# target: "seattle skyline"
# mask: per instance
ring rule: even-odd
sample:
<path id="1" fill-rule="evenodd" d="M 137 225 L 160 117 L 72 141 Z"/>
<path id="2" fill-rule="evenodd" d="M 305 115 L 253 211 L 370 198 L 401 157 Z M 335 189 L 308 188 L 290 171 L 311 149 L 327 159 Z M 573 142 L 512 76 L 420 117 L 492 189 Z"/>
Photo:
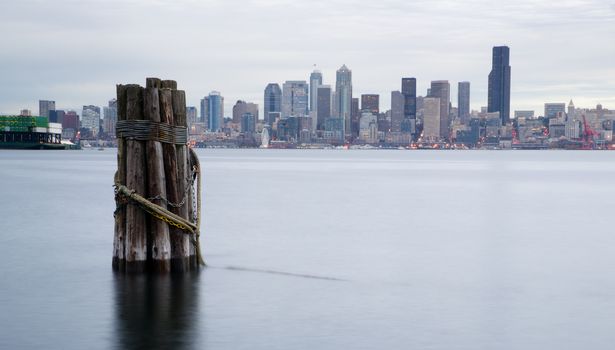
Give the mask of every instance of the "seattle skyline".
<path id="1" fill-rule="evenodd" d="M 308 80 L 314 64 L 323 74 L 323 84 L 335 84 L 335 71 L 345 63 L 353 72 L 353 95 L 380 94 L 382 106 L 390 106 L 390 92 L 399 89 L 399 78 L 417 77 L 417 95 L 424 96 L 432 80 L 448 80 L 451 84 L 450 96 L 457 96 L 457 82 L 470 81 L 472 88 L 470 106 L 475 110 L 487 105 L 487 85 L 491 62 L 490 47 L 506 45 L 511 48 L 510 63 L 514 68 L 511 89 L 511 110 L 541 110 L 545 102 L 566 102 L 573 98 L 577 106 L 615 105 L 615 67 L 610 59 L 615 53 L 615 47 L 608 45 L 615 27 L 615 4 L 605 1 L 565 1 L 557 3 L 523 1 L 512 4 L 474 1 L 461 5 L 447 1 L 407 3 L 396 1 L 350 6 L 347 1 L 296 3 L 269 0 L 244 2 L 240 9 L 231 2 L 210 1 L 205 3 L 160 1 L 151 6 L 144 2 L 117 3 L 114 12 L 95 6 L 99 2 L 77 3 L 61 1 L 48 4 L 28 1 L 0 5 L 0 28 L 15 34 L 1 38 L 0 74 L 5 82 L 0 88 L 0 112 L 15 113 L 24 108 L 37 110 L 38 99 L 55 100 L 59 109 L 79 109 L 85 104 L 103 105 L 113 96 L 116 83 L 138 82 L 145 76 L 173 76 L 186 91 L 188 105 L 198 106 L 201 98 L 216 90 L 225 97 L 225 112 L 238 100 L 258 103 L 263 117 L 262 90 L 270 82 L 282 83 L 287 80 Z M 169 51 L 152 47 L 161 37 L 169 42 Z M 168 19 L 172 32 L 154 24 L 163 16 Z M 137 15 L 142 16 L 142 25 L 136 28 L 128 18 Z M 225 40 L 205 40 L 214 33 Z M 76 44 L 80 39 L 91 44 L 87 48 Z M 285 25 L 298 29 L 285 31 Z"/>

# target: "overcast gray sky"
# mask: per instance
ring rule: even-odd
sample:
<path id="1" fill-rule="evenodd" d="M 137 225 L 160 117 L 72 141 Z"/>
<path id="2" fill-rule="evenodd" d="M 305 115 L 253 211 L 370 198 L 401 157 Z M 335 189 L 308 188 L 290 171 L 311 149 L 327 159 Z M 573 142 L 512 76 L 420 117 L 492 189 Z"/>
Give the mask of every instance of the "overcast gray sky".
<path id="1" fill-rule="evenodd" d="M 75 109 L 80 113 L 83 104 L 105 105 L 115 94 L 115 83 L 143 83 L 147 76 L 176 79 L 180 87 L 186 90 L 189 105 L 197 105 L 200 98 L 213 90 L 219 90 L 225 98 L 226 115 L 237 98 L 262 104 L 263 90 L 267 83 L 307 79 L 314 63 L 323 72 L 325 84 L 335 84 L 335 70 L 345 63 L 353 71 L 353 94 L 381 93 L 381 109 L 389 109 L 390 91 L 400 89 L 401 76 L 416 76 L 420 95 L 424 95 L 431 80 L 448 79 L 452 86 L 452 101 L 455 106 L 457 81 L 468 80 L 472 84 L 471 108 L 478 109 L 486 104 L 487 76 L 490 70 L 492 45 L 508 45 L 511 49 L 512 83 L 511 109 L 534 109 L 541 115 L 544 102 L 567 102 L 572 98 L 578 107 L 590 107 L 600 103 L 615 110 L 615 0 L 502 1 L 474 0 L 374 0 L 366 1 L 332 0 L 291 1 L 283 0 L 176 0 L 14 1 L 0 0 L 0 78 L 0 112 L 17 114 L 20 108 L 29 108 L 38 113 L 38 99 L 54 99 L 58 108 Z"/>

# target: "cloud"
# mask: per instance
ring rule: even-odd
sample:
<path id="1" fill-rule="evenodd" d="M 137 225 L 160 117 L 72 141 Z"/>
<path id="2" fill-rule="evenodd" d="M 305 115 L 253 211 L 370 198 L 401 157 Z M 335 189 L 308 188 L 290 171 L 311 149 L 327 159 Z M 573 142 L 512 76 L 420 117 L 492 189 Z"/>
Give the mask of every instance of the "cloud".
<path id="1" fill-rule="evenodd" d="M 241 98 L 262 104 L 262 91 L 268 82 L 307 78 L 315 62 L 324 73 L 325 83 L 334 85 L 335 70 L 344 63 L 353 69 L 354 93 L 380 93 L 383 109 L 388 107 L 391 90 L 400 89 L 400 76 L 417 76 L 420 92 L 424 93 L 431 80 L 448 79 L 453 87 L 452 96 L 456 96 L 456 80 L 472 81 L 472 108 L 486 105 L 486 85 L 493 45 L 509 44 L 513 71 L 513 109 L 541 108 L 541 103 L 527 101 L 551 100 L 552 86 L 558 86 L 557 93 L 572 98 L 590 91 L 599 99 L 614 95 L 615 77 L 612 66 L 615 47 L 610 44 L 615 27 L 614 3 L 594 0 L 528 1 L 447 0 L 415 1 L 388 0 L 374 1 L 338 0 L 289 1 L 284 0 L 206 1 L 186 0 L 36 1 L 0 2 L 0 31 L 12 34 L 0 36 L 0 74 L 4 82 L 0 87 L 0 111 L 14 113 L 24 106 L 36 109 L 38 98 L 56 99 L 58 105 L 78 108 L 84 104 L 105 104 L 113 95 L 116 82 L 143 82 L 145 77 L 154 75 L 176 79 L 187 92 L 189 104 L 198 105 L 198 99 L 212 90 L 222 91 L 229 111 L 233 102 Z M 596 87 L 581 91 L 581 86 Z"/>

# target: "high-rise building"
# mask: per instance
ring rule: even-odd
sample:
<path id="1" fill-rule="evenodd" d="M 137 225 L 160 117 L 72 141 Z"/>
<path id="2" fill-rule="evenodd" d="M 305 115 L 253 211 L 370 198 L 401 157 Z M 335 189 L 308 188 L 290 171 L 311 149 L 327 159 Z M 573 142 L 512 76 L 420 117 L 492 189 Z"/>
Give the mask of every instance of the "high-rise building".
<path id="1" fill-rule="evenodd" d="M 359 103 L 359 98 L 352 98 L 351 101 L 351 129 L 350 129 L 352 137 L 358 137 L 359 131 L 359 127 L 361 112 L 360 114 Z"/>
<path id="2" fill-rule="evenodd" d="M 331 104 L 332 98 L 331 93 L 332 93 L 330 85 L 320 85 L 317 90 L 317 130 L 324 130 L 326 120 L 331 117 Z"/>
<path id="3" fill-rule="evenodd" d="M 50 110 L 49 113 L 49 122 L 54 123 L 62 123 L 63 117 L 65 113 L 65 111 L 61 110 Z"/>
<path id="4" fill-rule="evenodd" d="M 574 104 L 572 100 L 570 100 L 567 111 L 567 119 L 569 120 L 573 120 L 576 116 L 576 110 Z"/>
<path id="5" fill-rule="evenodd" d="M 264 121 L 266 125 L 272 126 L 275 121 L 275 118 L 280 116 L 281 111 L 282 91 L 278 83 L 269 83 L 266 87 L 264 91 Z"/>
<path id="6" fill-rule="evenodd" d="M 308 116 L 308 109 L 309 105 L 308 94 L 308 84 L 304 81 L 287 81 L 283 84 L 282 91 L 282 100 L 281 105 L 282 117 L 284 118 L 292 116 L 299 117 Z"/>
<path id="7" fill-rule="evenodd" d="M 310 81 L 309 79 L 310 89 L 310 93 L 309 100 L 310 98 L 309 111 L 317 111 L 317 93 L 318 87 L 322 85 L 322 74 L 319 70 L 314 70 L 310 75 Z"/>
<path id="8" fill-rule="evenodd" d="M 220 131 L 224 126 L 224 99 L 218 91 L 212 91 L 208 97 L 208 119 L 207 126 L 210 131 Z"/>
<path id="9" fill-rule="evenodd" d="M 404 95 L 399 91 L 391 91 L 391 131 L 396 132 L 401 132 L 401 127 L 402 121 L 404 117 L 404 100 L 405 102 Z"/>
<path id="10" fill-rule="evenodd" d="M 378 131 L 377 124 L 377 116 L 368 110 L 362 110 L 361 113 L 359 128 L 359 139 L 367 143 L 375 143 L 378 141 L 377 132 Z"/>
<path id="11" fill-rule="evenodd" d="M 254 133 L 256 130 L 256 120 L 255 115 L 249 112 L 247 112 L 242 115 L 240 119 L 242 120 L 240 121 L 241 127 L 241 132 L 246 133 Z"/>
<path id="12" fill-rule="evenodd" d="M 115 135 L 115 131 L 117 120 L 117 99 L 112 99 L 108 102 L 108 106 L 103 107 L 104 118 L 103 123 L 103 128 L 105 133 L 109 136 L 114 137 Z"/>
<path id="13" fill-rule="evenodd" d="M 425 97 L 423 100 L 423 139 L 429 141 L 438 141 L 442 138 L 441 133 L 441 113 L 440 109 L 442 104 L 439 98 L 435 97 Z"/>
<path id="14" fill-rule="evenodd" d="M 440 80 L 436 81 L 432 81 L 430 90 L 431 94 L 429 97 L 434 97 L 439 99 L 440 105 L 439 111 L 440 113 L 440 120 L 439 124 L 440 130 L 440 138 L 445 139 L 449 139 L 450 129 L 450 120 L 449 116 L 450 112 L 450 83 L 446 80 Z M 425 104 L 423 108 L 426 108 Z"/>
<path id="15" fill-rule="evenodd" d="M 197 117 L 198 113 L 197 112 L 197 108 L 194 106 L 187 106 L 186 109 L 186 118 L 188 126 L 189 126 L 197 122 Z"/>
<path id="16" fill-rule="evenodd" d="M 344 136 L 350 135 L 352 128 L 351 129 L 352 105 L 352 72 L 344 65 L 336 71 L 336 104 L 339 117 L 343 119 L 344 123 L 342 132 Z"/>
<path id="17" fill-rule="evenodd" d="M 49 112 L 56 109 L 55 105 L 55 101 L 43 100 L 39 100 L 39 116 L 49 118 Z"/>
<path id="18" fill-rule="evenodd" d="M 379 94 L 361 94 L 361 105 L 359 114 L 362 116 L 364 112 L 369 112 L 377 117 L 377 127 L 378 131 L 386 131 L 388 128 L 384 114 L 380 115 L 379 104 Z M 359 134 L 355 135 L 359 137 Z M 360 130 L 360 127 L 357 129 Z"/>
<path id="19" fill-rule="evenodd" d="M 209 99 L 207 95 L 200 100 L 200 114 L 199 123 L 202 123 L 204 128 L 208 130 L 209 112 Z"/>
<path id="20" fill-rule="evenodd" d="M 66 111 L 62 122 L 62 127 L 64 130 L 68 129 L 72 129 L 75 133 L 79 128 L 79 115 L 74 111 Z"/>
<path id="21" fill-rule="evenodd" d="M 91 105 L 83 106 L 82 114 L 81 119 L 81 128 L 87 129 L 91 132 L 92 136 L 96 137 L 98 135 L 100 126 L 100 111 L 101 113 L 100 107 L 95 106 Z"/>
<path id="22" fill-rule="evenodd" d="M 416 119 L 416 78 L 402 78 L 402 88 L 401 92 L 404 98 L 404 118 L 409 119 Z"/>
<path id="23" fill-rule="evenodd" d="M 233 123 L 241 124 L 242 118 L 245 113 L 250 113 L 255 120 L 255 124 L 258 120 L 258 104 L 253 103 L 240 100 L 239 99 L 233 107 L 233 114 L 232 112 Z"/>
<path id="24" fill-rule="evenodd" d="M 468 125 L 470 118 L 470 82 L 465 81 L 458 83 L 458 114 L 459 118 L 464 125 Z"/>
<path id="25" fill-rule="evenodd" d="M 558 118 L 563 117 L 565 116 L 566 108 L 566 104 L 564 103 L 545 103 L 544 106 L 544 117 L 549 119 L 554 118 Z"/>
<path id="26" fill-rule="evenodd" d="M 380 113 L 379 106 L 379 95 L 377 94 L 362 94 L 361 97 L 361 112 L 368 111 L 372 112 L 374 115 L 378 115 Z"/>
<path id="27" fill-rule="evenodd" d="M 488 87 L 488 113 L 499 112 L 502 124 L 503 125 L 510 123 L 510 102 L 511 68 L 509 64 L 509 47 L 505 46 L 500 46 L 496 47 L 493 47 L 492 60 L 492 69 L 489 74 Z"/>

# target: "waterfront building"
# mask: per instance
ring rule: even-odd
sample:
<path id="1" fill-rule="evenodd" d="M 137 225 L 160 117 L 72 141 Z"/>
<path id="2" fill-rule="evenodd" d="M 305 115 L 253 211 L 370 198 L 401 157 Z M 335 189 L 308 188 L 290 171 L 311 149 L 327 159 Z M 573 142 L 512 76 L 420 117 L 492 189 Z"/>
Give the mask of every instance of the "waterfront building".
<path id="1" fill-rule="evenodd" d="M 277 125 L 277 133 L 278 139 L 288 141 L 290 142 L 297 141 L 301 125 L 301 118 L 306 118 L 304 117 L 291 116 L 278 120 Z"/>
<path id="2" fill-rule="evenodd" d="M 502 124 L 508 124 L 510 120 L 510 96 L 511 74 L 511 67 L 509 63 L 509 48 L 506 46 L 500 46 L 496 47 L 493 47 L 492 56 L 492 69 L 489 74 L 488 85 L 488 112 L 499 112 L 501 118 Z"/>
<path id="3" fill-rule="evenodd" d="M 39 100 L 39 116 L 49 118 L 50 111 L 54 110 L 56 109 L 55 105 L 55 101 L 45 100 Z"/>
<path id="4" fill-rule="evenodd" d="M 460 144 L 464 144 L 467 146 L 473 146 L 477 144 L 480 138 L 480 119 L 476 118 L 471 118 L 468 123 L 465 130 L 461 130 L 457 131 L 456 136 L 456 143 Z"/>
<path id="5" fill-rule="evenodd" d="M 278 83 L 269 83 L 266 87 L 264 91 L 264 124 L 272 126 L 277 118 L 281 115 L 281 111 L 282 91 Z"/>
<path id="6" fill-rule="evenodd" d="M 324 136 L 327 141 L 332 142 L 344 142 L 344 136 L 343 132 L 344 128 L 344 119 L 339 117 L 333 117 L 325 120 L 325 129 Z"/>
<path id="7" fill-rule="evenodd" d="M 411 136 L 409 133 L 393 132 L 388 132 L 387 134 L 386 132 L 385 142 L 390 144 L 397 145 L 408 145 L 411 141 Z"/>
<path id="8" fill-rule="evenodd" d="M 567 136 L 566 135 L 566 124 L 563 119 L 558 118 L 554 118 L 549 120 L 549 138 L 556 139 Z"/>
<path id="9" fill-rule="evenodd" d="M 401 132 L 401 124 L 404 117 L 404 95 L 399 91 L 391 91 L 391 132 Z"/>
<path id="10" fill-rule="evenodd" d="M 458 83 L 458 117 L 463 125 L 468 125 L 470 117 L 470 82 L 465 81 Z"/>
<path id="11" fill-rule="evenodd" d="M 317 130 L 325 130 L 325 121 L 331 117 L 331 104 L 332 98 L 331 93 L 332 93 L 330 85 L 320 85 L 317 90 L 317 112 L 316 116 L 317 122 Z"/>
<path id="12" fill-rule="evenodd" d="M 564 103 L 545 103 L 544 106 L 544 117 L 549 119 L 554 118 L 562 118 L 565 116 L 566 108 L 566 104 Z"/>
<path id="13" fill-rule="evenodd" d="M 307 82 L 303 81 L 287 81 L 283 84 L 282 93 L 281 110 L 283 118 L 294 116 L 296 117 L 309 115 L 308 112 L 309 103 L 308 96 L 309 95 Z"/>
<path id="14" fill-rule="evenodd" d="M 87 129 L 91 132 L 91 136 L 95 137 L 98 135 L 100 126 L 100 111 L 101 113 L 100 107 L 91 105 L 83 106 L 81 120 L 81 128 Z"/>
<path id="15" fill-rule="evenodd" d="M 430 90 L 431 94 L 429 97 L 434 97 L 439 99 L 440 105 L 439 111 L 440 115 L 439 128 L 440 128 L 439 137 L 445 140 L 449 138 L 450 130 L 450 83 L 446 80 L 440 80 L 436 81 L 432 81 Z"/>
<path id="16" fill-rule="evenodd" d="M 441 124 L 442 118 L 440 109 L 442 105 L 439 97 L 425 97 L 423 100 L 423 140 L 430 141 L 438 141 L 442 138 L 441 135 Z"/>
<path id="17" fill-rule="evenodd" d="M 317 109 L 318 97 L 317 99 L 318 94 L 317 91 L 319 86 L 321 86 L 323 82 L 322 78 L 322 74 L 319 70 L 314 70 L 310 75 L 309 86 L 310 90 L 310 94 L 309 99 L 310 99 L 309 110 L 312 111 L 316 111 Z"/>
<path id="18" fill-rule="evenodd" d="M 336 71 L 336 101 L 338 116 L 344 120 L 343 135 L 346 136 L 351 134 L 352 95 L 352 71 L 344 65 Z"/>
<path id="19" fill-rule="evenodd" d="M 208 111 L 207 120 L 207 124 L 208 130 L 215 132 L 222 130 L 224 126 L 224 99 L 218 91 L 211 91 L 207 99 L 208 104 L 207 113 Z"/>

